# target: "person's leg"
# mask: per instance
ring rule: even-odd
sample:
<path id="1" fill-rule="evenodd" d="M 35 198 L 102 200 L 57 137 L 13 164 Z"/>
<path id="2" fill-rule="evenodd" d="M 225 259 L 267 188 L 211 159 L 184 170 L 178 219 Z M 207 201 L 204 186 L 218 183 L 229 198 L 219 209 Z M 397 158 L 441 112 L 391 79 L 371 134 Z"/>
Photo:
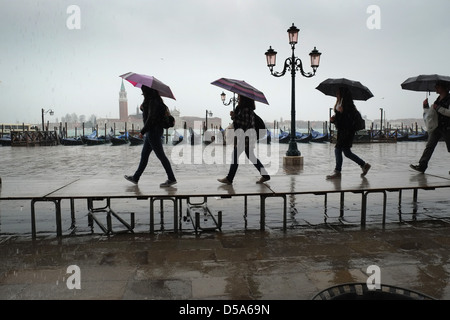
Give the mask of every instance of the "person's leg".
<path id="1" fill-rule="evenodd" d="M 248 147 L 245 151 L 247 158 L 252 162 L 255 167 L 260 173 L 264 181 L 266 181 L 270 180 L 270 176 L 267 172 L 263 165 L 254 153 L 254 149 L 252 147 Z"/>
<path id="2" fill-rule="evenodd" d="M 149 138 L 149 133 L 146 133 L 144 137 L 144 142 L 143 147 L 141 152 L 141 156 L 139 165 L 136 171 L 133 176 L 133 180 L 136 182 L 139 181 L 139 180 L 145 169 L 148 163 L 149 157 L 152 151 L 152 147 Z"/>
<path id="3" fill-rule="evenodd" d="M 441 133 L 439 128 L 433 130 L 429 136 L 428 139 L 426 146 L 419 161 L 419 165 L 418 167 L 419 171 L 425 172 L 428 166 L 428 164 L 431 158 L 436 146 L 438 143 L 441 137 Z"/>
<path id="4" fill-rule="evenodd" d="M 235 147 L 232 153 L 232 162 L 230 166 L 229 171 L 226 177 L 226 178 L 231 184 L 233 181 L 235 176 L 239 165 L 238 166 L 238 161 L 239 157 L 243 150 L 243 149 L 239 147 Z"/>
<path id="5" fill-rule="evenodd" d="M 351 151 L 351 148 L 347 147 L 346 148 L 342 148 L 342 150 L 345 156 L 346 157 L 358 164 L 361 167 L 365 165 L 365 161 L 363 160 Z"/>
<path id="6" fill-rule="evenodd" d="M 443 130 L 441 133 L 443 138 L 444 138 L 445 143 L 446 143 L 447 150 L 450 154 L 450 130 Z"/>
<path id="7" fill-rule="evenodd" d="M 351 148 L 343 148 L 343 152 L 346 157 L 350 159 L 356 163 L 361 167 L 362 171 L 361 177 L 362 176 L 363 177 L 367 174 L 371 167 L 371 165 L 363 160 L 358 156 L 351 151 Z"/>
<path id="8" fill-rule="evenodd" d="M 335 168 L 333 172 L 329 175 L 326 176 L 326 179 L 337 179 L 341 177 L 342 164 L 343 164 L 342 150 L 341 147 L 338 147 L 336 145 L 334 150 L 335 156 Z"/>
<path id="9" fill-rule="evenodd" d="M 161 130 L 155 129 L 151 129 L 149 133 L 149 138 L 150 144 L 157 157 L 160 161 L 164 168 L 167 175 L 168 179 L 169 180 L 173 182 L 176 181 L 170 162 L 165 153 L 163 147 L 162 143 L 161 138 L 163 131 Z"/>
<path id="10" fill-rule="evenodd" d="M 335 167 L 335 171 L 341 172 L 342 168 L 343 160 L 342 152 L 342 148 L 338 147 L 335 147 L 335 163 L 336 161 Z"/>

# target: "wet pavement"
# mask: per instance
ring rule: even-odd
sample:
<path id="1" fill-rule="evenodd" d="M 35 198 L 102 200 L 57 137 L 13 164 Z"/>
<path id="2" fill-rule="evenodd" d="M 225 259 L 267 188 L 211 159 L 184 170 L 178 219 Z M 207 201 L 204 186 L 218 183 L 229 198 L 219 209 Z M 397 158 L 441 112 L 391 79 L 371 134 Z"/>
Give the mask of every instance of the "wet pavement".
<path id="1" fill-rule="evenodd" d="M 258 214 L 249 214 L 248 229 L 244 229 L 241 214 L 236 214 L 242 203 L 235 203 L 227 209 L 222 232 L 207 232 L 196 235 L 190 229 L 181 234 L 159 229 L 154 236 L 148 233 L 148 202 L 142 204 L 143 219 L 136 221 L 136 233 L 107 236 L 99 234 L 66 235 L 59 239 L 55 236 L 52 211 L 39 213 L 39 230 L 48 230 L 49 234 L 39 234 L 37 241 L 30 240 L 29 208 L 2 203 L 1 211 L 0 256 L 0 300 L 143 300 L 200 302 L 223 301 L 252 301 L 256 303 L 266 301 L 310 301 L 320 292 L 333 286 L 348 283 L 365 283 L 377 274 L 379 283 L 416 291 L 440 300 L 450 300 L 449 276 L 450 230 L 448 210 L 448 191 L 428 190 L 420 193 L 418 212 L 410 203 L 409 192 L 405 194 L 401 211 L 395 196 L 388 204 L 388 222 L 384 228 L 380 222 L 380 204 L 377 197 L 370 205 L 370 218 L 365 230 L 359 226 L 360 198 L 346 197 L 346 206 L 357 208 L 346 212 L 346 219 L 359 223 L 342 223 L 331 217 L 323 221 L 323 200 L 314 201 L 306 197 L 293 199 L 299 214 L 291 218 L 286 233 L 279 229 L 281 221 L 280 214 L 268 222 L 264 232 L 258 230 Z M 55 149 L 47 166 L 30 159 L 44 159 L 47 149 L 40 148 L 12 150 L 2 155 L 5 166 L 0 168 L 1 176 L 6 178 L 55 177 L 77 178 L 93 174 L 105 174 L 113 172 L 121 177 L 136 165 L 140 150 L 108 148 L 104 147 L 102 161 L 92 163 L 92 158 L 99 153 L 99 148 Z M 404 171 L 404 175 L 413 175 L 407 169 L 412 155 L 416 155 L 423 150 L 424 144 L 398 144 L 394 146 L 364 145 L 354 148 L 372 161 L 372 168 L 367 180 L 376 177 L 377 172 Z M 333 150 L 331 145 L 301 146 L 306 160 L 304 170 L 298 174 L 326 174 L 333 168 Z M 216 182 L 216 178 L 223 177 L 227 170 L 225 165 L 180 165 L 174 165 L 182 182 L 182 171 Z M 430 174 L 448 173 L 448 157 L 445 148 L 436 149 Z M 242 165 L 239 169 L 239 179 L 256 178 L 254 167 Z M 153 176 L 159 169 L 154 158 L 144 177 L 153 184 Z M 13 172 L 6 170 L 19 160 L 26 164 Z M 346 176 L 358 175 L 347 162 L 344 170 Z M 329 213 L 336 215 L 338 210 L 333 199 L 328 199 L 332 206 Z M 85 208 L 76 214 L 80 221 L 85 222 Z M 271 213 L 279 211 L 279 202 L 270 205 Z M 220 209 L 224 200 L 214 200 L 214 208 Z M 372 274 L 373 266 L 380 273 Z M 125 161 L 117 162 L 119 155 Z"/>
<path id="2" fill-rule="evenodd" d="M 371 226 L 364 230 L 360 228 L 327 225 L 285 231 L 210 232 L 198 235 L 165 233 L 155 234 L 117 234 L 109 237 L 97 235 L 76 237 L 50 238 L 33 241 L 24 238 L 2 236 L 0 247 L 0 299 L 9 300 L 91 300 L 310 300 L 321 291 L 335 285 L 358 282 L 365 284 L 373 273 L 373 266 L 379 267 L 379 273 L 369 281 L 416 291 L 437 299 L 450 299 L 450 287 L 448 280 L 450 276 L 450 225 L 442 220 L 390 224 L 385 227 Z"/>

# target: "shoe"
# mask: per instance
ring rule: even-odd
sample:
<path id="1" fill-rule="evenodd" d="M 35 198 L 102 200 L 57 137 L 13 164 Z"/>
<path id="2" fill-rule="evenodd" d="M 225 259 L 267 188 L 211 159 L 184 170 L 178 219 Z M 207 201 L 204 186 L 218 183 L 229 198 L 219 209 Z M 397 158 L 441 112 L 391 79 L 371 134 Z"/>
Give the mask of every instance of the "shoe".
<path id="1" fill-rule="evenodd" d="M 362 167 L 361 165 L 362 170 L 361 177 L 363 177 L 367 174 L 371 167 L 371 165 L 370 164 L 366 162 Z"/>
<path id="2" fill-rule="evenodd" d="M 170 180 L 165 180 L 167 181 L 161 184 L 160 183 L 160 187 L 168 187 L 173 185 L 177 183 L 177 182 L 175 179 L 174 181 Z"/>
<path id="3" fill-rule="evenodd" d="M 124 178 L 134 184 L 138 184 L 138 181 L 133 178 L 133 176 L 124 175 Z"/>
<path id="4" fill-rule="evenodd" d="M 341 178 L 341 172 L 340 172 L 336 170 L 334 170 L 332 174 L 326 176 L 326 179 L 337 179 Z"/>
<path id="5" fill-rule="evenodd" d="M 423 173 L 426 171 L 419 166 L 421 165 L 416 165 L 410 164 L 410 168 L 412 168 L 412 169 L 417 171 Z"/>
<path id="6" fill-rule="evenodd" d="M 260 184 L 261 184 L 270 180 L 270 176 L 266 176 L 266 177 L 263 176 L 255 183 Z"/>
<path id="7" fill-rule="evenodd" d="M 218 179 L 216 180 L 218 181 L 225 184 L 231 185 L 233 183 L 227 179 L 229 178 L 224 177 L 226 178 Z"/>

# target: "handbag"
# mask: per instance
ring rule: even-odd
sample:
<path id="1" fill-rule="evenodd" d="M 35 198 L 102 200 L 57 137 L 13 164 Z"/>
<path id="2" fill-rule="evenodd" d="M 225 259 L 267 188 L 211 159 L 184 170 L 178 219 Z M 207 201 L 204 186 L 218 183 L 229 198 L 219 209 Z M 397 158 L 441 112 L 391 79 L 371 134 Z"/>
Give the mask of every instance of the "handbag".
<path id="1" fill-rule="evenodd" d="M 424 108 L 423 111 L 423 117 L 427 130 L 428 134 L 429 133 L 438 127 L 438 115 L 436 111 L 433 107 L 428 107 L 430 108 Z"/>
<path id="2" fill-rule="evenodd" d="M 164 116 L 162 120 L 162 124 L 163 128 L 167 129 L 173 127 L 174 127 L 175 123 L 175 119 L 174 118 L 171 114 L 170 111 L 166 105 L 166 111 Z"/>
<path id="3" fill-rule="evenodd" d="M 354 131 L 358 131 L 366 129 L 365 128 L 365 121 L 362 117 L 359 111 L 357 109 L 354 114 L 353 123 L 352 121 L 352 126 L 354 130 Z"/>

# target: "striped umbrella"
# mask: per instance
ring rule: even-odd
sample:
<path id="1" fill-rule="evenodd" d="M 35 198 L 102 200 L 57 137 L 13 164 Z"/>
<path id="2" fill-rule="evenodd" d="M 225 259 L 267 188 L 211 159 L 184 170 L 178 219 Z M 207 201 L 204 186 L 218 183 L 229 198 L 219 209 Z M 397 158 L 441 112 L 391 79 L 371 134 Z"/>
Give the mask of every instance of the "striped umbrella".
<path id="1" fill-rule="evenodd" d="M 129 82 L 134 86 L 140 88 L 144 85 L 158 91 L 160 95 L 166 97 L 176 100 L 169 86 L 168 86 L 161 81 L 157 79 L 153 76 L 143 75 L 145 74 L 139 74 L 132 72 L 127 73 L 119 76 Z"/>
<path id="2" fill-rule="evenodd" d="M 260 91 L 249 84 L 242 80 L 238 80 L 226 78 L 221 78 L 211 83 L 212 84 L 232 92 L 246 97 L 265 104 L 269 104 L 263 92 Z"/>

